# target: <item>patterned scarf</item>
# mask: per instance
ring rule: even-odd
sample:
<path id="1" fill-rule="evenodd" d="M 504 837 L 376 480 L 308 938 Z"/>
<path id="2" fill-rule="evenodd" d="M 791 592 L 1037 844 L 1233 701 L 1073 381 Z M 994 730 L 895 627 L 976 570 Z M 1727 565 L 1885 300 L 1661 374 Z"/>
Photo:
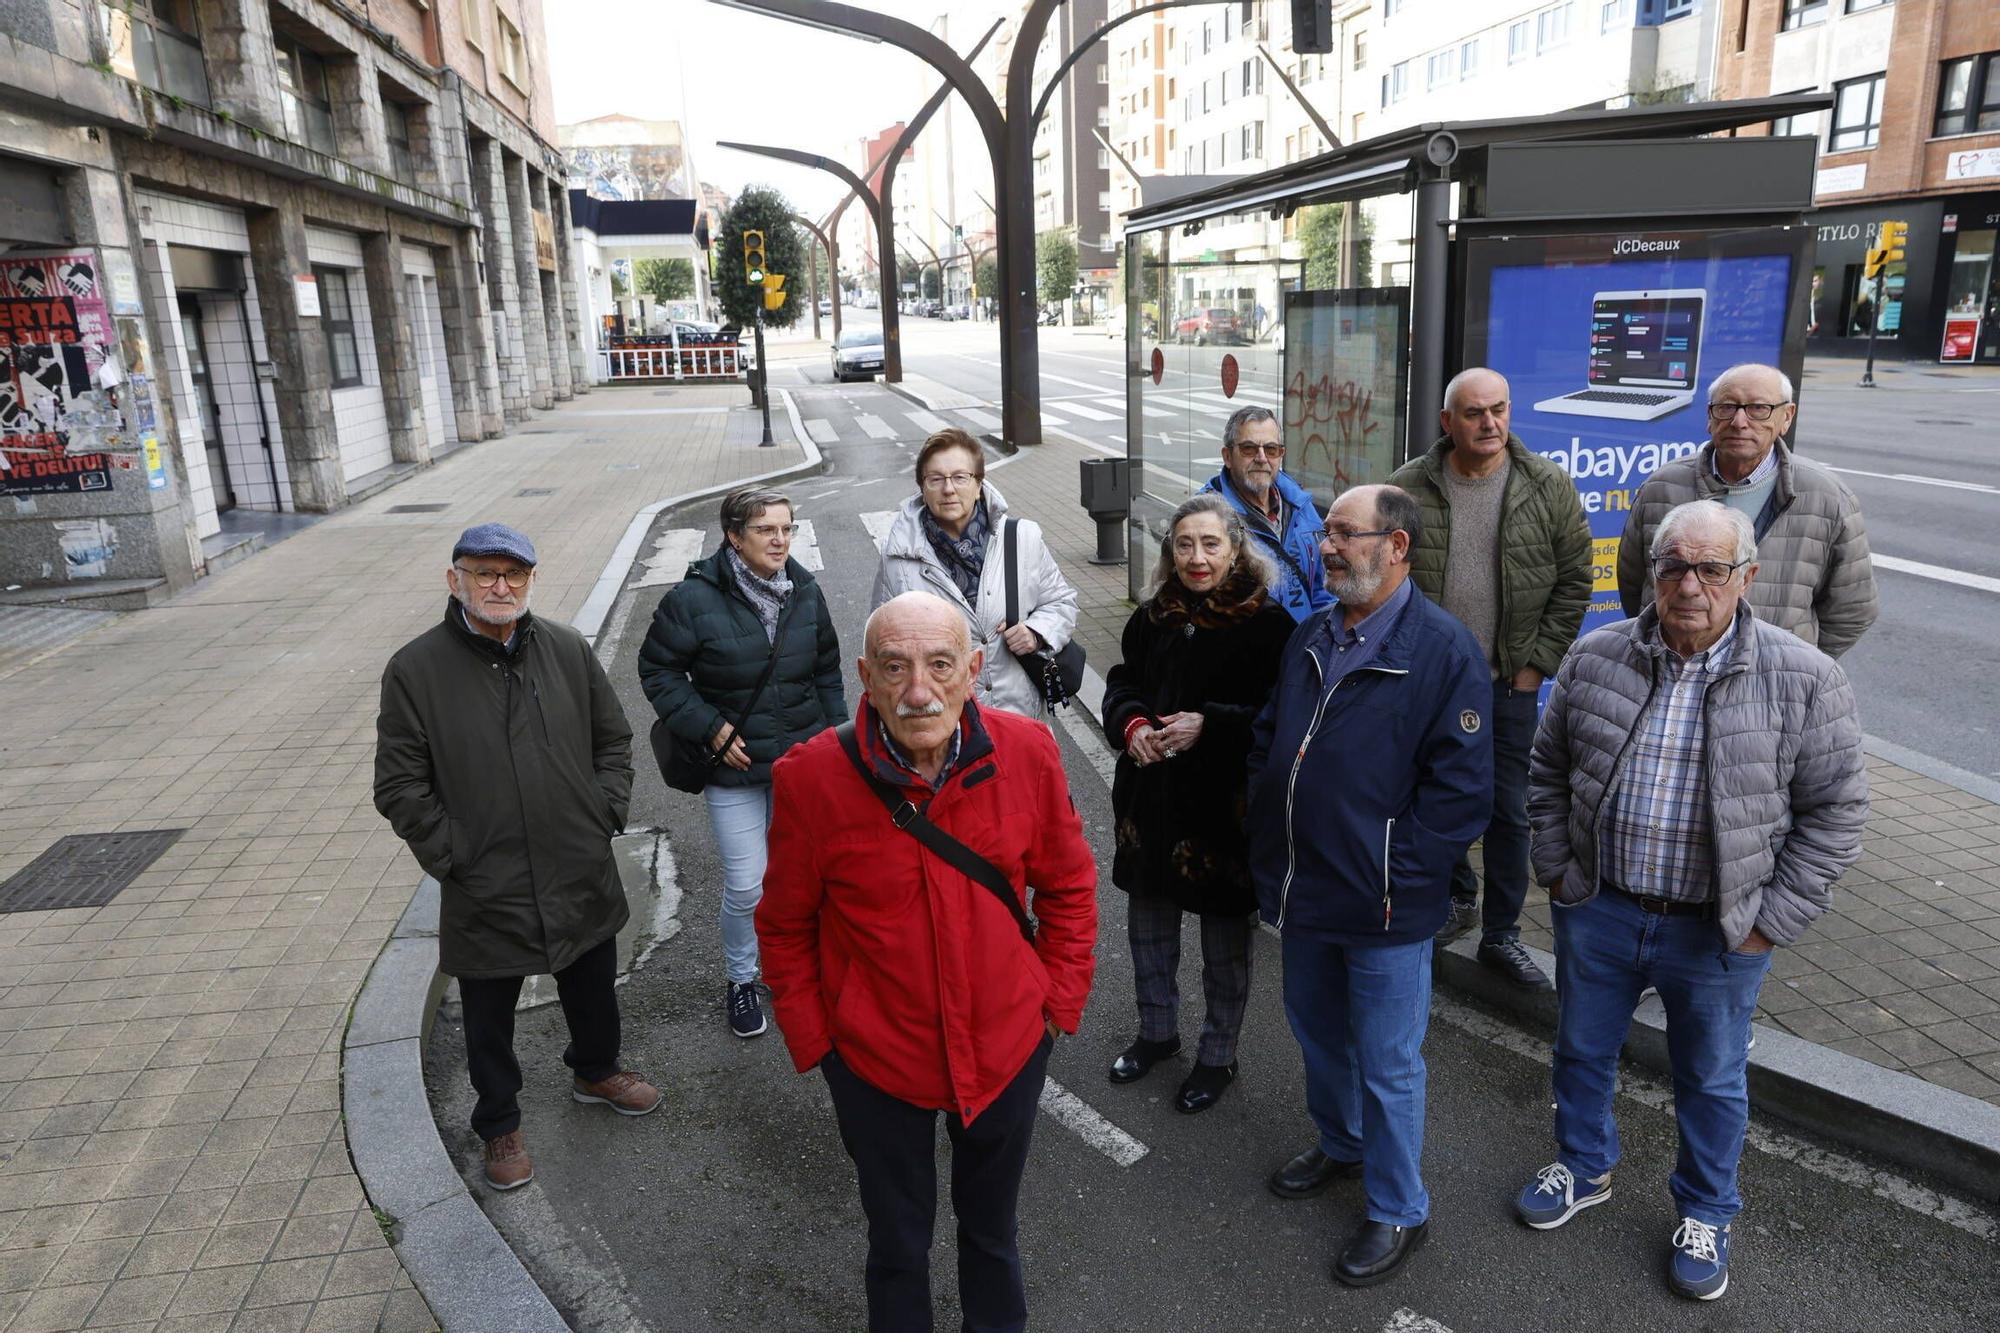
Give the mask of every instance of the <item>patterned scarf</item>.
<path id="1" fill-rule="evenodd" d="M 764 579 L 751 570 L 732 545 L 726 545 L 725 549 L 732 574 L 762 622 L 768 641 L 774 644 L 778 617 L 783 604 L 793 591 L 793 581 L 782 574 L 772 579 Z"/>
<path id="2" fill-rule="evenodd" d="M 945 532 L 927 508 L 919 507 L 920 520 L 925 536 L 943 564 L 948 574 L 969 605 L 976 606 L 989 530 L 987 509 L 983 497 L 976 504 L 974 513 L 963 534 L 955 538 Z"/>

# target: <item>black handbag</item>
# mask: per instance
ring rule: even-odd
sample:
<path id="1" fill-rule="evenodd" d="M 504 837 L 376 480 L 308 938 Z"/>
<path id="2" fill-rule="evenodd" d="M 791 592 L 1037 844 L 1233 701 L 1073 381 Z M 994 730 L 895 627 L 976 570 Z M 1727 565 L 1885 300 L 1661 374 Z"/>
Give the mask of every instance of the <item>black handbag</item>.
<path id="1" fill-rule="evenodd" d="M 1025 941 L 1033 946 L 1037 928 L 1003 873 L 996 866 L 929 820 L 925 811 L 908 800 L 899 789 L 883 781 L 867 765 L 860 753 L 853 721 L 838 725 L 835 735 L 852 765 L 889 812 L 893 823 L 961 873 L 988 889 L 1006 905 Z"/>
<path id="2" fill-rule="evenodd" d="M 1064 706 L 1081 691 L 1086 660 L 1084 647 L 1073 638 L 1059 650 L 1012 654 L 1036 685 L 1043 699 L 1051 709 Z M 1020 624 L 1017 520 L 1003 519 L 1003 553 L 1005 584 L 1006 624 Z"/>
<path id="3" fill-rule="evenodd" d="M 771 653 L 746 705 L 730 727 L 721 748 L 712 748 L 706 743 L 689 741 L 673 733 L 665 717 L 656 718 L 650 729 L 649 738 L 656 762 L 667 785 L 673 789 L 691 794 L 702 794 L 713 770 L 723 762 L 730 742 L 740 733 L 761 697 L 774 672 L 788 619 L 798 599 L 796 595 L 788 600 L 774 630 Z"/>

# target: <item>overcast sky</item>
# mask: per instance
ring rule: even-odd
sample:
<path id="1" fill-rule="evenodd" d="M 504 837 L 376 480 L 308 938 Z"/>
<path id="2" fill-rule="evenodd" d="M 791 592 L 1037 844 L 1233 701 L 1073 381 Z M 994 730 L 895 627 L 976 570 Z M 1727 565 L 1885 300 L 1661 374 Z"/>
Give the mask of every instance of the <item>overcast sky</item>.
<path id="1" fill-rule="evenodd" d="M 545 20 L 557 121 L 569 123 L 615 113 L 684 122 L 698 175 L 733 195 L 752 182 L 776 185 L 804 212 L 817 215 L 838 203 L 846 188 L 825 172 L 715 148 L 717 139 L 773 144 L 850 160 L 855 142 L 913 114 L 937 86 L 939 78 L 915 57 L 891 46 L 874 44 L 698 0 L 547 0 Z M 864 6 L 923 24 L 949 9 L 952 45 L 963 54 L 995 16 L 1023 7 L 996 0 L 872 0 Z"/>

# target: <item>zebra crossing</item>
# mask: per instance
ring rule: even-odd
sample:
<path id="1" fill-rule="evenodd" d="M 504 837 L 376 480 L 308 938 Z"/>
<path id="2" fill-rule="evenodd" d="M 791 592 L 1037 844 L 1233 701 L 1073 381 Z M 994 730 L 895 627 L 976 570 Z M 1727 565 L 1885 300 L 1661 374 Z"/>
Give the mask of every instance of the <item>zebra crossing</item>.
<path id="1" fill-rule="evenodd" d="M 854 412 L 849 425 L 837 425 L 830 417 L 807 417 L 802 424 L 815 443 L 822 445 L 867 441 L 892 443 L 908 448 L 939 430 L 956 425 L 976 433 L 1000 431 L 1003 421 L 996 406 L 929 409 L 913 407 L 896 410 L 879 407 L 874 412 Z M 1128 413 L 1125 397 L 1114 394 L 1081 394 L 1074 396 L 1052 396 L 1043 400 L 1042 419 L 1045 426 L 1098 425 L 1124 422 Z M 1170 398 L 1163 396 L 1142 398 L 1141 406 L 1148 420 L 1170 423 L 1204 417 L 1217 424 L 1248 401 L 1207 392 L 1185 392 Z"/>

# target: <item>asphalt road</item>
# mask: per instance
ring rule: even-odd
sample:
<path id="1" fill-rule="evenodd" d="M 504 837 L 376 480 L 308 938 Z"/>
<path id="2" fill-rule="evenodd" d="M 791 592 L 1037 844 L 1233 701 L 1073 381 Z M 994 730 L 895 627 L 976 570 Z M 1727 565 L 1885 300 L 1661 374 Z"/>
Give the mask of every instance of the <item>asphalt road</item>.
<path id="1" fill-rule="evenodd" d="M 1432 1241 L 1396 1282 L 1356 1293 L 1327 1277 L 1328 1258 L 1361 1217 L 1356 1185 L 1304 1203 L 1279 1202 L 1262 1185 L 1266 1172 L 1310 1141 L 1296 1054 L 1278 999 L 1275 940 L 1261 935 L 1240 1080 L 1214 1112 L 1190 1119 L 1171 1110 L 1180 1062 L 1136 1086 L 1112 1088 L 1103 1071 L 1135 1028 L 1121 894 L 1105 886 L 1097 985 L 1079 1037 L 1059 1043 L 1050 1075 L 1096 1113 L 1089 1138 L 1045 1112 L 1024 1189 L 1022 1239 L 1035 1327 L 1077 1331 L 1145 1324 L 1190 1329 L 1526 1329 L 1591 1323 L 1634 1329 L 1974 1328 L 1988 1325 L 2000 1296 L 2000 1212 L 1755 1122 L 1731 1289 L 1724 1301 L 1697 1308 L 1668 1294 L 1661 1279 L 1674 1218 L 1664 1185 L 1676 1148 L 1665 1089 L 1629 1071 L 1619 1109 L 1627 1153 L 1617 1199 L 1554 1233 L 1531 1233 L 1511 1219 L 1511 1197 L 1550 1155 L 1546 1057 L 1541 1042 L 1444 996 L 1434 1004 L 1426 1170 L 1435 1205 Z M 666 1088 L 666 1106 L 647 1119 L 625 1120 L 567 1098 L 561 1014 L 552 1006 L 522 1014 L 516 1043 L 528 1075 L 524 1130 L 539 1173 L 532 1185 L 498 1198 L 480 1184 L 455 1015 L 439 1021 L 426 1069 L 441 1130 L 489 1215 L 578 1329 L 829 1330 L 861 1327 L 865 1232 L 823 1084 L 793 1072 L 778 1034 L 740 1042 L 724 1027 L 714 847 L 698 799 L 669 792 L 643 763 L 630 822 L 669 831 L 681 925 L 624 987 L 626 1061 Z M 860 419 L 894 423 L 909 405 L 879 386 L 822 387 L 795 387 L 802 414 L 829 435 L 826 476 L 790 487 L 812 510 L 828 596 L 845 643 L 857 643 L 875 560 L 860 514 L 885 510 L 906 493 L 909 437 L 877 440 Z M 603 645 L 630 717 L 648 718 L 633 661 L 655 594 L 616 607 Z M 1073 735 L 1059 728 L 1079 807 L 1103 865 L 1109 862 L 1109 794 Z M 942 1201 L 934 1280 L 940 1328 L 957 1323 L 948 1201 Z M 1146 1151 L 1124 1166 L 1094 1143 L 1116 1140 L 1106 1122 Z M 662 517 L 658 531 L 702 527 L 715 539 L 707 508 Z M 1197 946 L 1190 942 L 1182 990 L 1199 997 Z"/>

